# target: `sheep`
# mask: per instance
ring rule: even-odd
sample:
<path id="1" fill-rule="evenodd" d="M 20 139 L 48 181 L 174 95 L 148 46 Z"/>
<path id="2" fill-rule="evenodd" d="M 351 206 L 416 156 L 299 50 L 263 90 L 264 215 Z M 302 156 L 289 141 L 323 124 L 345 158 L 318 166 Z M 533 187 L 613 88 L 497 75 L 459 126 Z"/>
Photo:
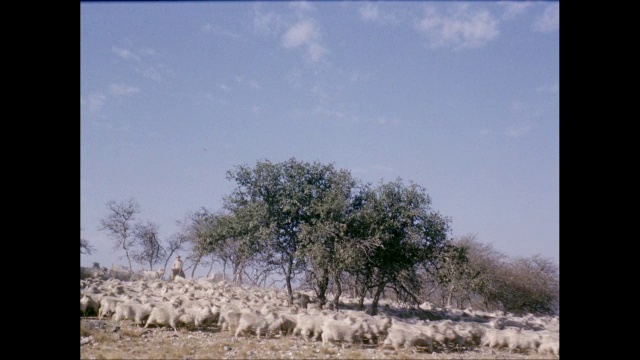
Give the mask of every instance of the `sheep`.
<path id="1" fill-rule="evenodd" d="M 150 315 L 153 309 L 153 305 L 148 303 L 142 304 L 137 303 L 133 302 L 119 302 L 115 308 L 115 312 L 113 316 L 113 320 L 118 324 L 122 320 L 128 319 L 133 321 L 137 326 L 141 325 L 143 321 L 147 319 Z"/>
<path id="2" fill-rule="evenodd" d="M 166 269 L 162 268 L 155 271 L 143 271 L 142 274 L 143 278 L 146 279 L 161 279 L 165 272 L 165 270 Z"/>
<path id="3" fill-rule="evenodd" d="M 306 309 L 308 304 L 310 303 L 310 299 L 308 295 L 301 293 L 297 293 L 295 300 L 294 299 L 293 304 L 298 305 L 302 308 Z"/>
<path id="4" fill-rule="evenodd" d="M 185 324 L 193 324 L 196 328 L 202 325 L 208 324 L 213 322 L 214 316 L 211 310 L 211 306 L 192 305 L 194 306 L 184 306 L 184 312 L 177 320 Z"/>
<path id="5" fill-rule="evenodd" d="M 321 336 L 322 332 L 322 327 L 325 320 L 322 316 L 301 313 L 296 316 L 296 325 L 293 331 L 293 335 L 299 334 L 307 341 L 312 339 L 317 340 Z"/>
<path id="6" fill-rule="evenodd" d="M 366 330 L 366 324 L 360 321 L 353 324 L 348 324 L 342 321 L 329 320 L 329 321 L 323 323 L 322 330 L 322 343 L 325 348 L 329 342 L 346 342 L 352 344 L 362 342 L 362 335 Z"/>
<path id="7" fill-rule="evenodd" d="M 237 339 L 239 334 L 245 334 L 248 332 L 255 332 L 259 340 L 261 333 L 267 336 L 272 332 L 280 329 L 283 322 L 282 318 L 275 313 L 271 313 L 265 316 L 251 314 L 249 313 L 241 313 L 235 333 L 235 338 Z"/>
<path id="8" fill-rule="evenodd" d="M 370 316 L 363 319 L 368 326 L 368 331 L 364 335 L 368 340 L 374 343 L 379 343 L 380 339 L 384 339 L 387 335 L 387 333 L 392 324 L 392 319 L 389 317 L 374 317 Z"/>
<path id="9" fill-rule="evenodd" d="M 454 325 L 454 330 L 460 337 L 464 342 L 464 344 L 468 343 L 474 345 L 480 345 L 482 337 L 486 331 L 486 327 L 480 324 L 476 323 L 466 323 L 464 322 L 459 324 Z"/>
<path id="10" fill-rule="evenodd" d="M 297 314 L 285 313 L 281 313 L 279 314 L 282 319 L 281 332 L 282 335 L 292 335 L 297 325 Z"/>
<path id="11" fill-rule="evenodd" d="M 481 346 L 486 346 L 494 348 L 499 348 L 508 347 L 510 342 L 511 337 L 516 336 L 520 333 L 521 329 L 517 328 L 509 328 L 502 330 L 488 328 L 482 338 Z"/>
<path id="12" fill-rule="evenodd" d="M 243 313 L 239 311 L 235 310 L 230 310 L 223 312 L 221 312 L 218 321 L 218 325 L 221 331 L 227 328 L 231 333 L 237 328 L 238 324 L 240 318 Z"/>
<path id="13" fill-rule="evenodd" d="M 431 348 L 432 344 L 432 339 L 423 333 L 419 331 L 411 331 L 398 327 L 393 327 L 389 329 L 388 334 L 383 343 L 383 346 L 391 346 L 397 351 L 403 346 L 408 349 L 413 346 L 418 347 L 424 347 Z"/>
<path id="14" fill-rule="evenodd" d="M 82 315 L 86 316 L 89 314 L 97 314 L 99 310 L 100 305 L 98 301 L 94 300 L 90 295 L 84 294 L 80 300 L 80 310 L 82 314 Z"/>
<path id="15" fill-rule="evenodd" d="M 508 343 L 509 350 L 513 352 L 518 351 L 524 352 L 537 351 L 541 343 L 541 338 L 537 332 L 528 330 L 523 330 L 518 333 L 509 337 L 509 345 Z"/>
<path id="16" fill-rule="evenodd" d="M 100 306 L 98 315 L 101 320 L 105 316 L 109 316 L 115 313 L 117 304 L 126 300 L 121 298 L 110 296 L 103 296 L 100 301 Z"/>
<path id="17" fill-rule="evenodd" d="M 146 323 L 144 327 L 147 328 L 151 324 L 169 324 L 177 333 L 177 323 L 180 316 L 185 313 L 185 309 L 181 305 L 180 301 L 174 301 L 170 302 L 165 302 L 157 304 L 152 310 Z"/>
<path id="18" fill-rule="evenodd" d="M 538 354 L 552 354 L 559 358 L 559 334 L 542 334 L 540 338 L 540 344 L 537 350 Z"/>

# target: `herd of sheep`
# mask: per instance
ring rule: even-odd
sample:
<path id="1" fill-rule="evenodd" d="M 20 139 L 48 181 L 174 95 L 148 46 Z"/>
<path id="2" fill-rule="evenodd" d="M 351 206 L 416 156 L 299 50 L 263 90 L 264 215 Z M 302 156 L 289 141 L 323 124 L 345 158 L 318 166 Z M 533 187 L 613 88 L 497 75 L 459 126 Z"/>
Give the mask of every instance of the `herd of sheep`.
<path id="1" fill-rule="evenodd" d="M 152 275 L 127 281 L 103 275 L 83 277 L 81 271 L 81 316 L 95 315 L 101 318 L 109 317 L 117 324 L 123 321 L 130 321 L 140 326 L 167 326 L 177 332 L 179 328 L 193 329 L 212 326 L 219 331 L 227 331 L 237 340 L 241 337 L 297 336 L 309 341 L 321 341 L 324 348 L 333 343 L 374 345 L 397 350 L 401 348 L 434 351 L 446 348 L 483 346 L 507 349 L 514 352 L 549 354 L 559 357 L 559 317 L 516 316 L 497 312 L 437 308 L 426 302 L 419 307 L 436 320 L 421 320 L 417 317 L 406 318 L 389 306 L 384 306 L 379 315 L 373 316 L 360 311 L 341 309 L 320 309 L 308 294 L 296 291 L 294 305 L 289 306 L 284 290 L 236 286 L 224 281 L 215 281 L 206 278 L 188 280 L 178 276 L 174 281 L 165 281 Z"/>

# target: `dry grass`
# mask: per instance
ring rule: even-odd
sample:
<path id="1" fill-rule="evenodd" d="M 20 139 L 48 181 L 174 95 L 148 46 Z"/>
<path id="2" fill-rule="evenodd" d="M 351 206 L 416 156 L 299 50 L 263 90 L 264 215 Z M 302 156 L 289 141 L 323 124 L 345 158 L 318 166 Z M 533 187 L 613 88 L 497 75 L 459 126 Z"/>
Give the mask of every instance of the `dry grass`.
<path id="1" fill-rule="evenodd" d="M 230 331 L 219 332 L 216 328 L 192 331 L 182 328 L 176 333 L 171 329 L 161 327 L 144 329 L 137 327 L 126 321 L 121 322 L 119 331 L 115 331 L 115 326 L 110 320 L 106 321 L 107 326 L 103 329 L 86 326 L 81 319 L 81 340 L 91 338 L 89 343 L 81 345 L 81 359 L 264 359 L 558 359 L 550 355 L 512 353 L 506 350 L 499 350 L 484 348 L 476 348 L 461 352 L 447 351 L 434 353 L 422 352 L 412 349 L 401 349 L 397 351 L 373 345 L 354 345 L 343 348 L 340 344 L 323 347 L 321 341 L 307 342 L 300 338 L 288 336 L 284 337 L 277 336 L 257 339 L 254 334 L 234 340 Z"/>

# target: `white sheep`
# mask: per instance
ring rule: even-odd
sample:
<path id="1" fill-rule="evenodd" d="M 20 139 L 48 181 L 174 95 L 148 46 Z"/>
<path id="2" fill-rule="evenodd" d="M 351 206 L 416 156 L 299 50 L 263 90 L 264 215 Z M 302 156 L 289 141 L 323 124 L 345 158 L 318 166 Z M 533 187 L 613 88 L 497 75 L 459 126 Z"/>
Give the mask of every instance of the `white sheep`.
<path id="1" fill-rule="evenodd" d="M 171 302 L 166 302 L 157 304 L 152 310 L 146 323 L 144 327 L 147 328 L 151 324 L 157 324 L 162 325 L 169 324 L 177 333 L 177 325 L 179 317 L 184 314 L 185 310 L 181 305 L 180 301 L 175 301 Z"/>
<path id="2" fill-rule="evenodd" d="M 162 268 L 154 271 L 143 271 L 142 274 L 144 279 L 149 279 L 153 280 L 156 279 L 161 279 L 165 272 L 165 270 L 166 269 Z"/>
<path id="3" fill-rule="evenodd" d="M 87 294 L 84 294 L 80 300 L 80 312 L 85 316 L 88 314 L 98 313 L 100 305 L 98 301 L 94 300 L 92 297 Z"/>
<path id="4" fill-rule="evenodd" d="M 117 304 L 125 301 L 125 299 L 111 296 L 105 296 L 100 299 L 100 306 L 98 315 L 101 319 L 105 316 L 109 316 L 115 313 Z"/>
<path id="5" fill-rule="evenodd" d="M 540 340 L 540 344 L 537 350 L 539 354 L 552 354 L 559 358 L 559 336 L 543 335 Z"/>
<path id="6" fill-rule="evenodd" d="M 419 331 L 412 331 L 399 327 L 394 327 L 389 328 L 388 334 L 383 343 L 383 346 L 390 346 L 397 350 L 401 347 L 407 348 L 414 347 L 422 347 L 431 348 L 432 344 L 432 339 L 425 334 Z"/>
<path id="7" fill-rule="evenodd" d="M 219 319 L 218 321 L 218 325 L 221 331 L 227 329 L 232 333 L 237 328 L 239 320 L 243 312 L 236 310 L 232 309 L 220 313 Z"/>
<path id="8" fill-rule="evenodd" d="M 151 313 L 153 308 L 153 304 L 146 303 L 142 304 L 134 302 L 119 302 L 115 308 L 115 312 L 113 316 L 113 319 L 118 325 L 121 320 L 129 319 L 127 320 L 132 320 L 136 325 L 140 325 L 149 317 Z"/>
<path id="9" fill-rule="evenodd" d="M 349 324 L 342 321 L 329 320 L 323 323 L 322 330 L 322 341 L 323 347 L 326 347 L 329 342 L 344 342 L 352 344 L 362 342 L 363 333 L 366 331 L 366 323 L 362 322 L 357 322 L 354 324 Z"/>
<path id="10" fill-rule="evenodd" d="M 321 337 L 322 331 L 322 327 L 325 320 L 322 316 L 303 313 L 299 313 L 296 318 L 296 325 L 293 331 L 294 335 L 300 334 L 304 339 L 304 340 L 308 341 L 312 339 L 316 340 Z"/>
<path id="11" fill-rule="evenodd" d="M 184 313 L 179 316 L 178 320 L 183 323 L 190 325 L 194 325 L 196 328 L 202 325 L 205 325 L 213 322 L 214 316 L 211 310 L 211 306 L 193 305 L 191 306 L 184 306 Z"/>
<path id="12" fill-rule="evenodd" d="M 283 323 L 282 318 L 275 313 L 271 313 L 265 316 L 248 313 L 241 313 L 235 333 L 235 338 L 237 339 L 239 334 L 246 335 L 247 332 L 256 333 L 258 340 L 261 334 L 267 336 L 272 332 L 280 330 Z"/>

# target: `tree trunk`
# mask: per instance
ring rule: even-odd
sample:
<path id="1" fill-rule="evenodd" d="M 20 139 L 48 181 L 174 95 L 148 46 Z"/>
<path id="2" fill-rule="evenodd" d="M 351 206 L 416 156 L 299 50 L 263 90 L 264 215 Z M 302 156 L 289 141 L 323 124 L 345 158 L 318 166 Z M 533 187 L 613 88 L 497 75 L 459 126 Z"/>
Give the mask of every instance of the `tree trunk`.
<path id="1" fill-rule="evenodd" d="M 292 278 L 293 264 L 293 259 L 290 255 L 289 257 L 285 274 L 285 279 L 288 295 L 288 302 L 289 306 L 293 306 L 293 294 L 291 282 Z"/>
<path id="2" fill-rule="evenodd" d="M 359 310 L 363 310 L 364 308 L 364 300 L 366 296 L 367 289 L 366 288 L 366 284 L 363 282 L 357 286 L 358 290 L 358 295 L 359 299 L 358 304 L 358 308 Z"/>
<path id="3" fill-rule="evenodd" d="M 333 300 L 335 310 L 338 311 L 339 298 L 340 298 L 342 291 L 341 283 L 340 279 L 340 275 L 336 275 L 335 277 L 334 275 L 334 281 L 336 285 L 336 289 Z"/>
<path id="4" fill-rule="evenodd" d="M 328 271 L 327 269 L 323 269 L 322 274 L 318 282 L 317 287 L 315 290 L 319 301 L 319 308 L 323 310 L 323 307 L 326 302 L 326 293 L 329 281 Z"/>
<path id="5" fill-rule="evenodd" d="M 126 249 L 125 248 L 125 253 L 128 260 L 129 267 L 129 271 L 132 272 L 132 266 L 131 261 L 128 250 Z"/>
<path id="6" fill-rule="evenodd" d="M 377 308 L 381 295 L 383 292 L 385 288 L 385 284 L 379 284 L 375 293 L 373 296 L 373 299 L 370 310 L 370 315 L 376 315 L 378 312 Z"/>
<path id="7" fill-rule="evenodd" d="M 195 262 L 193 266 L 192 273 L 191 271 L 191 276 L 192 280 L 194 278 L 194 274 L 197 267 L 201 259 L 201 255 L 200 257 L 199 255 Z"/>
<path id="8" fill-rule="evenodd" d="M 450 307 L 451 306 L 451 302 L 454 288 L 455 288 L 455 285 L 451 285 L 451 286 L 448 290 L 447 300 L 446 303 L 446 307 Z"/>

